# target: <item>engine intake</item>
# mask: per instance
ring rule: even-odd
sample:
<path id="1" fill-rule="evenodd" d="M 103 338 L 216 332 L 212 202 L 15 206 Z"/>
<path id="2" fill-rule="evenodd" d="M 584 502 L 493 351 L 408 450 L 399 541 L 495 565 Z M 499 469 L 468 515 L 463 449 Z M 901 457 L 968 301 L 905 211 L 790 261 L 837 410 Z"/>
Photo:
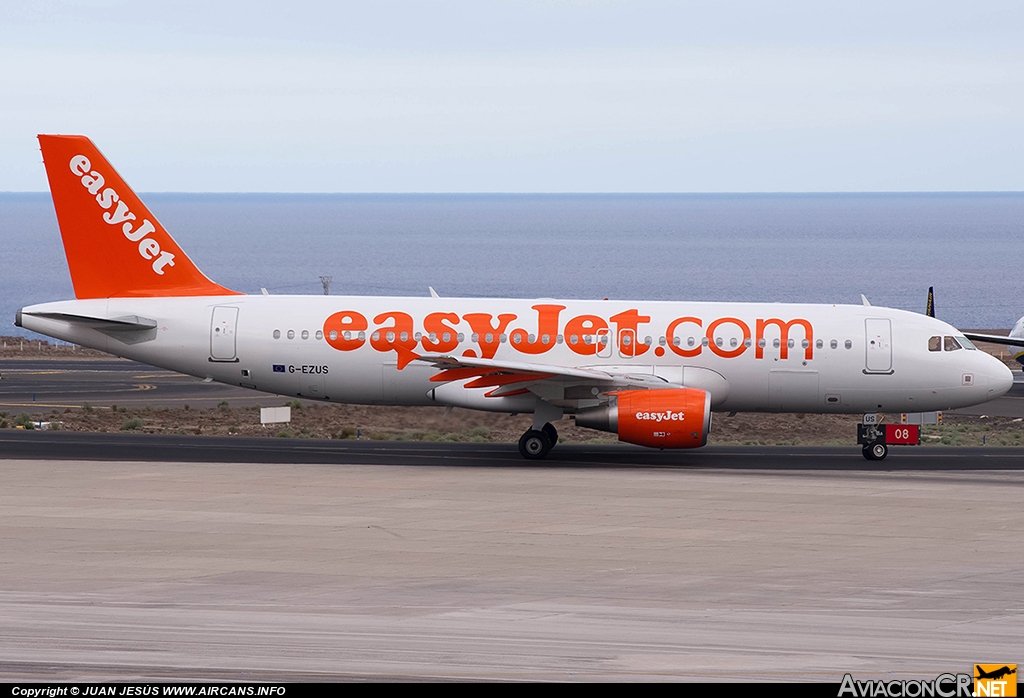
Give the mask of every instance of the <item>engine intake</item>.
<path id="1" fill-rule="evenodd" d="M 711 424 L 711 395 L 706 391 L 694 388 L 620 391 L 614 394 L 608 405 L 584 409 L 577 413 L 575 419 L 578 426 L 616 433 L 621 441 L 656 448 L 692 448 L 705 446 Z"/>

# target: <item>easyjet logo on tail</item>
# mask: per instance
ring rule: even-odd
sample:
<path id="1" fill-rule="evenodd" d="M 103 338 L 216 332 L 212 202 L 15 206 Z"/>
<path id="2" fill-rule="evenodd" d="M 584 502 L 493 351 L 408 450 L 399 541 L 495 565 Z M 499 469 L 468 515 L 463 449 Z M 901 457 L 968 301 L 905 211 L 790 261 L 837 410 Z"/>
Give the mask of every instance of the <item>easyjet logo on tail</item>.
<path id="1" fill-rule="evenodd" d="M 107 211 L 101 215 L 105 223 L 113 226 L 120 225 L 124 237 L 132 243 L 138 243 L 138 253 L 144 260 L 152 261 L 152 270 L 159 275 L 163 275 L 165 267 L 173 267 L 175 254 L 162 250 L 158 241 L 148 236 L 156 231 L 155 226 L 146 218 L 135 228 L 136 216 L 113 188 L 105 186 L 105 179 L 102 174 L 92 169 L 91 161 L 85 155 L 75 155 L 69 162 L 71 172 L 80 177 L 82 184 L 95 199 L 100 208 Z"/>

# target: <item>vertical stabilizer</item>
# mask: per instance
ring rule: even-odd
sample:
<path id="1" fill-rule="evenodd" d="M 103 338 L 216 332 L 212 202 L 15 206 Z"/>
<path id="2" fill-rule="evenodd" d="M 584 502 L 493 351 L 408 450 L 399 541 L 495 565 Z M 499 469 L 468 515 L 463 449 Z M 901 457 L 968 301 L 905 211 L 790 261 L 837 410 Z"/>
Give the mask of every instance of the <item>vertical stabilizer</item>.
<path id="1" fill-rule="evenodd" d="M 209 280 L 193 263 L 89 139 L 83 136 L 40 135 L 39 140 L 76 297 L 81 299 L 88 298 L 228 295 L 240 295 Z"/>

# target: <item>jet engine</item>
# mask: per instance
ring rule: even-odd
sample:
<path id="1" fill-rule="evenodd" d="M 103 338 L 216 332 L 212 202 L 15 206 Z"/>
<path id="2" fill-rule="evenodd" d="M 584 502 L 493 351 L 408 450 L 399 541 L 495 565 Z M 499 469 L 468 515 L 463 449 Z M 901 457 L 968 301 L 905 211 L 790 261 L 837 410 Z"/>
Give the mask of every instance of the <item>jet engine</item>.
<path id="1" fill-rule="evenodd" d="M 582 410 L 576 413 L 575 420 L 578 426 L 616 433 L 621 441 L 656 448 L 692 448 L 705 446 L 711 423 L 711 395 L 706 391 L 694 388 L 631 390 L 614 393 L 609 404 Z"/>

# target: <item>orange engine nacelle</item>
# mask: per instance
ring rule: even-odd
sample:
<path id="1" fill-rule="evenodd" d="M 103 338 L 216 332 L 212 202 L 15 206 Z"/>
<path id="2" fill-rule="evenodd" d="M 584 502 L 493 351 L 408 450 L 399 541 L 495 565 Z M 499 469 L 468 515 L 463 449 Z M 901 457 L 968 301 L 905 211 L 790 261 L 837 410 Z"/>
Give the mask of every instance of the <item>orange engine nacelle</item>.
<path id="1" fill-rule="evenodd" d="M 576 414 L 576 425 L 616 433 L 621 441 L 656 448 L 696 448 L 706 444 L 711 422 L 711 398 L 709 392 L 693 388 L 621 391 L 613 395 L 611 402 L 607 405 L 582 410 Z"/>

